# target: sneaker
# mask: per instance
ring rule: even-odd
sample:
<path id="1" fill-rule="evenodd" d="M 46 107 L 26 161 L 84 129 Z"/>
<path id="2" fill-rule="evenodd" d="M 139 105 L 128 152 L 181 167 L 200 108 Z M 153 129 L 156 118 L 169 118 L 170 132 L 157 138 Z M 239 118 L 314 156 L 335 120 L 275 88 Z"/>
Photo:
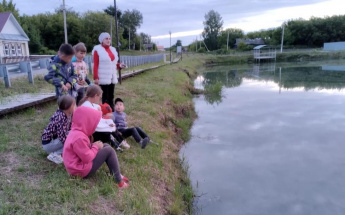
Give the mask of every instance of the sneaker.
<path id="1" fill-rule="evenodd" d="M 127 183 L 129 183 L 129 179 L 126 177 L 122 175 L 121 176 L 122 180 Z"/>
<path id="2" fill-rule="evenodd" d="M 126 149 L 129 149 L 130 147 L 130 145 L 126 142 L 128 141 L 124 140 L 120 143 L 120 147 L 121 146 Z"/>
<path id="3" fill-rule="evenodd" d="M 125 189 L 129 187 L 130 185 L 123 180 L 124 181 L 122 181 L 119 183 L 118 184 L 119 189 Z"/>
<path id="4" fill-rule="evenodd" d="M 145 148 L 147 145 L 149 141 L 149 138 L 148 137 L 144 138 L 144 139 L 140 141 L 141 148 L 144 149 L 145 149 Z"/>
<path id="5" fill-rule="evenodd" d="M 59 164 L 63 163 L 63 161 L 62 156 L 54 152 L 52 153 L 50 153 L 47 157 L 47 159 L 57 164 Z"/>
<path id="6" fill-rule="evenodd" d="M 123 152 L 123 149 L 120 147 L 116 147 L 115 150 L 121 152 Z"/>

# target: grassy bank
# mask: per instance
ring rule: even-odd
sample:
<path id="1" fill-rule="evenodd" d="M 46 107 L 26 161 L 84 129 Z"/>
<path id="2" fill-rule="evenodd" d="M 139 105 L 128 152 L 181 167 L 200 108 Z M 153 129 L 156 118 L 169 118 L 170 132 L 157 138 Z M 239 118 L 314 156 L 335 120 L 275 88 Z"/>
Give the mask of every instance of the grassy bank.
<path id="1" fill-rule="evenodd" d="M 345 51 L 340 51 L 326 52 L 318 50 L 314 50 L 312 51 L 303 51 L 285 52 L 281 53 L 277 52 L 276 58 L 276 62 L 298 62 L 311 61 L 326 60 L 345 59 Z M 254 63 L 253 53 L 247 53 L 232 55 L 206 55 L 207 57 L 206 64 L 241 64 Z"/>
<path id="2" fill-rule="evenodd" d="M 189 137 L 189 130 L 195 117 L 194 107 L 191 98 L 191 88 L 189 76 L 195 75 L 195 68 L 202 63 L 196 58 L 184 56 L 183 62 L 146 72 L 133 78 L 128 79 L 121 85 L 117 85 L 115 95 L 124 99 L 128 116 L 129 126 L 141 126 L 159 146 L 151 144 L 143 151 L 133 139 L 129 139 L 130 149 L 122 153 L 118 153 L 122 173 L 131 179 L 131 188 L 120 192 L 112 180 L 107 175 L 108 170 L 105 165 L 91 179 L 85 180 L 69 176 L 62 165 L 53 164 L 46 159 L 47 154 L 41 149 L 40 135 L 56 108 L 55 102 L 50 103 L 14 114 L 8 115 L 1 119 L 0 134 L 0 214 L 135 214 L 189 214 L 193 194 L 187 174 L 183 169 L 178 154 L 180 147 Z M 49 88 L 49 84 L 42 83 L 43 87 Z"/>

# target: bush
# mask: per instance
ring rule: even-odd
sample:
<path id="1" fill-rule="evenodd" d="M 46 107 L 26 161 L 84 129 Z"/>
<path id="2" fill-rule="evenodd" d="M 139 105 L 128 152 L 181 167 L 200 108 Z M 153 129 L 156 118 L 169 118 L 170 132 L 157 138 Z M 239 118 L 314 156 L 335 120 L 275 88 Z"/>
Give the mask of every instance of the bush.
<path id="1" fill-rule="evenodd" d="M 39 53 L 39 54 L 46 55 L 56 55 L 58 50 L 54 51 L 56 50 L 51 50 L 46 47 L 41 47 Z"/>
<path id="2" fill-rule="evenodd" d="M 206 51 L 207 50 L 203 47 L 202 47 L 198 49 L 198 53 L 205 53 Z"/>

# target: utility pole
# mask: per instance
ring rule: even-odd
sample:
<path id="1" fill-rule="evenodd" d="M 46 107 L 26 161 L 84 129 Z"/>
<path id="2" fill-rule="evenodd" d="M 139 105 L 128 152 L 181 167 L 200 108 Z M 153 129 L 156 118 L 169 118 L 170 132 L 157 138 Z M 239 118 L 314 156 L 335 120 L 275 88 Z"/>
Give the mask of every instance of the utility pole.
<path id="1" fill-rule="evenodd" d="M 112 28 L 112 18 L 109 20 L 111 20 L 110 25 L 110 29 L 111 41 L 113 41 Z"/>
<path id="2" fill-rule="evenodd" d="M 197 36 L 196 39 L 196 43 L 195 41 L 196 45 L 196 53 L 197 51 Z"/>
<path id="3" fill-rule="evenodd" d="M 118 63 L 120 63 L 120 55 L 119 46 L 118 31 L 118 20 L 117 15 L 116 0 L 114 0 L 114 10 L 115 26 L 116 42 L 116 47 L 119 59 L 118 58 Z M 119 70 L 119 77 L 118 79 L 120 84 L 122 83 L 121 68 Z"/>
<path id="4" fill-rule="evenodd" d="M 65 41 L 65 44 L 68 44 L 67 31 L 66 16 L 66 11 L 65 0 L 63 0 L 63 12 L 64 26 Z"/>
<path id="5" fill-rule="evenodd" d="M 228 30 L 227 43 L 227 50 L 228 52 L 228 48 L 229 38 L 229 30 Z"/>
<path id="6" fill-rule="evenodd" d="M 282 54 L 283 50 L 283 44 L 284 36 L 284 32 L 285 22 L 283 22 L 282 27 L 282 33 L 281 46 L 281 51 L 280 51 Z"/>
<path id="7" fill-rule="evenodd" d="M 129 51 L 130 49 L 130 28 L 128 26 L 129 36 Z"/>
<path id="8" fill-rule="evenodd" d="M 169 31 L 170 37 L 170 65 L 172 63 L 172 59 L 171 48 L 171 31 Z"/>

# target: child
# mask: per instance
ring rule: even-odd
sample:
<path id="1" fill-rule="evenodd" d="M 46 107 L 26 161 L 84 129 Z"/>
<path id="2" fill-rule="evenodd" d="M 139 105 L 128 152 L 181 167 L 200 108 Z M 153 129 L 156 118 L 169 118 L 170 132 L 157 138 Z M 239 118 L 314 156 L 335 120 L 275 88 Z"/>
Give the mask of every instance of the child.
<path id="1" fill-rule="evenodd" d="M 74 88 L 78 91 L 77 104 L 84 97 L 85 89 L 91 83 L 88 77 L 88 67 L 86 63 L 83 60 L 86 54 L 87 49 L 84 43 L 80 42 L 74 46 L 76 61 L 72 63 L 77 74 L 77 83 L 75 83 Z"/>
<path id="2" fill-rule="evenodd" d="M 62 95 L 58 100 L 58 105 L 59 109 L 53 114 L 48 125 L 45 129 L 41 137 L 43 150 L 50 153 L 47 158 L 51 161 L 57 164 L 62 163 L 62 159 L 61 155 L 63 150 L 64 143 L 68 132 L 71 126 L 71 116 L 74 111 L 75 107 L 75 99 L 68 95 Z"/>
<path id="3" fill-rule="evenodd" d="M 58 55 L 56 55 L 48 68 L 49 73 L 43 77 L 48 82 L 52 84 L 56 87 L 56 97 L 58 98 L 63 95 L 68 94 L 74 96 L 72 97 L 77 97 L 77 91 L 73 87 L 76 82 L 77 84 L 77 75 L 71 62 L 74 55 L 74 50 L 72 46 L 68 44 L 62 44 L 59 49 Z"/>
<path id="4" fill-rule="evenodd" d="M 70 175 L 84 177 L 82 178 L 87 178 L 94 174 L 102 165 L 105 161 L 111 174 L 114 178 L 120 189 L 129 187 L 128 179 L 121 175 L 118 160 L 116 153 L 112 147 L 99 141 L 92 143 L 89 138 L 92 135 L 101 119 L 101 113 L 98 111 L 88 107 L 81 106 L 77 108 L 74 114 L 71 130 L 66 140 L 63 150 L 63 160 L 66 170 Z"/>
<path id="5" fill-rule="evenodd" d="M 123 112 L 125 108 L 123 100 L 119 98 L 115 98 L 115 110 L 113 114 L 113 115 L 115 119 L 114 121 L 118 130 L 122 135 L 123 138 L 126 138 L 130 136 L 134 136 L 133 137 L 137 143 L 140 143 L 142 149 L 144 149 L 149 142 L 150 140 L 146 133 L 139 127 L 134 127 L 128 128 L 127 125 L 126 118 L 126 114 Z"/>
<path id="6" fill-rule="evenodd" d="M 129 149 L 130 147 L 130 146 L 122 137 L 122 136 L 118 130 L 116 128 L 116 131 L 111 133 L 111 136 L 110 136 L 113 141 L 115 141 L 116 145 L 117 143 L 119 148 L 121 146 L 124 147 L 125 149 Z M 113 124 L 114 122 L 114 120 L 112 110 L 109 104 L 105 103 L 104 104 L 100 104 L 103 116 L 101 117 L 106 120 L 110 120 Z M 115 137 L 116 141 L 114 139 Z M 119 143 L 121 144 L 118 144 Z"/>
<path id="7" fill-rule="evenodd" d="M 97 141 L 99 140 L 103 142 L 108 142 L 118 150 L 121 151 L 120 144 L 113 139 L 111 135 L 112 133 L 116 131 L 116 128 L 114 123 L 113 120 L 109 119 L 104 119 L 102 118 L 97 126 L 93 135 L 94 140 Z M 95 110 L 102 111 L 100 105 L 98 105 L 102 97 L 103 92 L 101 88 L 97 85 L 93 85 L 89 86 L 84 97 L 80 102 L 79 105 L 95 109 Z"/>

